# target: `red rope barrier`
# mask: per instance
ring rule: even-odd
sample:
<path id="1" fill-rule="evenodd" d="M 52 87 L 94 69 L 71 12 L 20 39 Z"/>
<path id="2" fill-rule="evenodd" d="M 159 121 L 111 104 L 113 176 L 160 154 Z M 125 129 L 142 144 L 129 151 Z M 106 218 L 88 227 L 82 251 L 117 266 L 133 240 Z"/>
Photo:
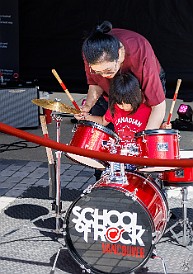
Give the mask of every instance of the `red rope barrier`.
<path id="1" fill-rule="evenodd" d="M 109 161 L 122 163 L 126 163 L 135 164 L 141 166 L 159 166 L 182 167 L 193 167 L 193 159 L 178 159 L 174 160 L 168 159 L 159 159 L 145 158 L 113 154 L 94 151 L 89 150 L 63 144 L 57 142 L 52 140 L 45 140 L 45 137 L 40 137 L 36 135 L 17 129 L 11 126 L 7 125 L 3 123 L 0 123 L 0 131 L 10 135 L 16 136 L 17 137 L 43 146 L 52 148 L 56 150 L 71 153 L 104 161 Z"/>

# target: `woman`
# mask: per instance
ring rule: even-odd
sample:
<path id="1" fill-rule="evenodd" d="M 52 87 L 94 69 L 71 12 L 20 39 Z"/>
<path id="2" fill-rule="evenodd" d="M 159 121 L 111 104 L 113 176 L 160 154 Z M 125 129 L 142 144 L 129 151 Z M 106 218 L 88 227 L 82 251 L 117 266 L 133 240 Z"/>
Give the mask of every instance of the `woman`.
<path id="1" fill-rule="evenodd" d="M 103 115 L 106 111 L 108 107 L 109 92 L 110 82 L 118 72 L 125 73 L 130 72 L 136 76 L 139 81 L 141 90 L 142 90 L 144 102 L 151 108 L 151 113 L 145 129 L 151 129 L 160 128 L 165 115 L 166 102 L 165 101 L 165 75 L 155 54 L 149 42 L 144 37 L 139 34 L 129 30 L 119 29 L 112 29 L 111 23 L 105 20 L 101 25 L 97 26 L 93 32 L 86 38 L 82 46 L 82 50 L 87 80 L 89 87 L 86 100 L 86 104 L 82 107 L 82 110 L 85 114 L 90 112 L 95 115 Z"/>

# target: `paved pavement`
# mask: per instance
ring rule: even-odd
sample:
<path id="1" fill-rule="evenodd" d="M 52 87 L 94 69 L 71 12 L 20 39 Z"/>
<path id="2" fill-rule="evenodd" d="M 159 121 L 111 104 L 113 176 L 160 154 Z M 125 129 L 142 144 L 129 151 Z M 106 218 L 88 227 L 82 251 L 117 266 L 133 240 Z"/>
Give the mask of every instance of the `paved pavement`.
<path id="1" fill-rule="evenodd" d="M 94 172 L 93 168 L 84 166 L 73 162 L 62 154 L 61 172 L 60 176 L 61 188 L 60 200 L 62 204 L 62 212 L 59 224 L 63 231 L 56 231 L 58 216 L 53 206 L 55 199 L 49 197 L 49 180 L 48 167 L 45 148 L 37 147 L 29 149 L 29 143 L 26 148 L 17 150 L 7 150 L 1 153 L 0 162 L 0 243 L 0 274 L 19 274 L 23 273 L 42 274 L 50 273 L 77 274 L 82 273 L 83 255 L 77 255 L 85 248 L 79 246 L 84 244 L 90 255 L 86 253 L 85 257 L 86 265 L 91 255 L 91 270 L 101 266 L 103 270 L 95 273 L 126 273 L 131 273 L 131 270 L 125 270 L 124 263 L 125 259 L 117 260 L 117 255 L 109 253 L 110 263 L 103 259 L 103 263 L 99 260 L 98 249 L 94 245 L 93 249 L 85 243 L 81 237 L 79 239 L 80 242 L 78 246 L 74 237 L 70 205 L 73 209 L 77 205 L 82 204 L 84 199 L 83 192 L 89 185 L 93 186 L 95 182 Z M 160 195 L 163 205 L 168 204 L 168 212 L 165 208 L 162 213 L 162 217 L 171 210 L 173 217 L 166 223 L 168 231 L 164 234 L 156 245 L 157 256 L 151 259 L 148 253 L 142 263 L 146 262 L 141 269 L 137 267 L 135 273 L 159 274 L 164 273 L 164 267 L 163 262 L 165 262 L 167 273 L 174 274 L 193 273 L 193 256 L 192 243 L 187 236 L 186 238 L 188 242 L 187 246 L 183 244 L 183 223 L 180 222 L 183 217 L 182 206 L 182 188 L 176 185 L 163 188 L 163 192 L 166 197 L 166 202 L 161 190 L 156 190 L 155 194 Z M 193 221 L 193 210 L 192 206 L 193 198 L 193 193 L 191 183 L 188 188 L 188 195 L 186 203 L 188 210 L 188 218 L 185 222 L 189 225 L 185 233 L 190 234 L 192 225 L 188 223 Z M 181 132 L 181 149 L 189 150 L 193 149 L 193 143 L 192 132 Z M 71 130 L 73 126 L 70 121 L 71 117 L 66 117 L 64 120 L 64 127 L 67 131 L 63 135 L 64 141 L 69 143 L 72 137 Z M 86 203 L 89 203 L 89 207 L 93 206 L 97 207 L 99 202 L 96 194 L 101 192 L 95 191 L 86 193 Z M 148 182 L 147 193 L 151 193 L 151 185 L 155 183 L 153 178 L 137 174 L 136 177 L 140 180 Z M 1 138 L 2 144 L 16 142 L 17 138 L 6 136 L 2 133 Z M 100 203 L 106 207 L 116 209 L 119 203 L 116 203 L 112 208 L 112 201 L 109 203 L 104 197 Z M 137 201 L 137 211 L 142 209 L 142 214 L 146 214 L 147 209 Z M 48 125 L 50 134 L 54 139 L 55 129 L 53 125 Z M 55 271 L 52 269 L 57 253 L 61 249 L 56 264 Z M 41 136 L 41 129 L 27 130 Z M 83 95 L 75 97 L 78 103 L 85 97 Z M 130 203 L 134 203 L 132 198 L 128 196 L 126 202 Z M 126 268 L 132 266 L 132 261 L 127 261 Z M 179 224 L 172 230 L 170 228 L 179 220 Z M 106 192 L 102 191 L 102 196 L 106 197 Z M 74 246 L 70 247 L 71 237 Z M 94 263 L 96 260 L 100 261 L 98 265 Z M 145 223 L 149 218 L 145 217 Z M 134 183 L 134 176 L 131 181 Z M 66 241 L 68 248 L 65 248 Z M 109 270 L 113 265 L 114 269 Z M 168 106 L 170 106 L 171 101 L 169 101 Z M 160 204 L 157 201 L 159 209 Z M 91 204 L 87 201 L 91 200 Z"/>
<path id="2" fill-rule="evenodd" d="M 0 218 L 1 222 L 0 231 L 1 244 L 0 259 L 0 273 L 15 274 L 26 273 L 62 273 L 66 274 L 70 273 L 74 274 L 82 273 L 81 268 L 82 263 L 77 264 L 77 254 L 71 257 L 71 249 L 64 249 L 65 241 L 63 236 L 63 232 L 56 233 L 56 217 L 55 210 L 52 210 L 52 204 L 54 200 L 49 198 L 48 175 L 47 163 L 32 161 L 24 161 L 0 160 L 1 196 L 1 209 Z M 179 224 L 174 230 L 177 236 L 178 241 L 173 237 L 171 231 L 163 235 L 156 247 L 157 255 L 155 259 L 149 258 L 147 262 L 142 269 L 137 269 L 135 273 L 164 273 L 164 269 L 162 263 L 164 260 L 168 273 L 193 273 L 192 252 L 192 246 L 191 241 L 186 248 L 183 244 L 183 226 Z M 72 203 L 76 201 L 81 201 L 81 195 L 88 186 L 94 184 L 93 169 L 76 164 L 61 164 L 61 191 L 62 211 L 68 211 Z M 167 193 L 172 192 L 173 194 L 168 195 L 168 202 L 170 210 L 174 213 L 176 217 L 168 222 L 167 227 L 170 228 L 174 223 L 182 218 L 182 206 L 181 195 L 179 189 L 174 196 L 174 191 L 168 188 Z M 193 200 L 190 196 L 187 202 L 189 221 L 193 222 L 193 213 L 192 204 Z M 51 272 L 57 252 L 62 248 L 56 264 L 55 272 Z M 67 226 L 67 243 L 72 235 L 71 229 Z M 71 218 L 70 212 L 62 214 L 63 217 Z M 98 257 L 95 249 L 91 253 L 93 258 Z M 100 201 L 106 207 L 105 200 Z M 152 179 L 147 179 L 151 186 Z M 111 260 L 114 260 L 114 256 L 110 255 Z M 118 273 L 116 272 L 101 272 L 104 273 Z M 79 248 L 75 245 L 78 253 Z M 186 240 L 189 241 L 189 236 Z M 113 209 L 117 207 L 113 206 Z"/>

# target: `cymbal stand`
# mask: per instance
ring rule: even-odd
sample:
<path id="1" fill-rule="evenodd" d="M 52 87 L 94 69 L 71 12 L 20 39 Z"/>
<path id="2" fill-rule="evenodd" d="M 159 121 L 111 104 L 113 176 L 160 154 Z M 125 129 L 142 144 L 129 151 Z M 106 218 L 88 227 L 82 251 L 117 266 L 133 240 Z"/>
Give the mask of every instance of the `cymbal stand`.
<path id="1" fill-rule="evenodd" d="M 61 182 L 60 178 L 61 166 L 61 157 L 62 151 L 56 151 L 56 197 L 55 204 L 56 222 L 56 233 L 59 233 L 61 229 L 60 227 L 61 211 L 62 207 L 61 196 Z M 57 137 L 57 141 L 59 144 L 60 140 L 60 128 L 62 119 L 63 118 L 56 115 L 53 115 L 53 119 L 54 118 L 56 122 Z"/>
<path id="2" fill-rule="evenodd" d="M 182 211 L 183 219 L 180 219 L 174 224 L 165 231 L 166 234 L 169 230 L 171 232 L 173 236 L 179 244 L 181 244 L 186 247 L 192 241 L 193 235 L 192 223 L 190 222 L 188 217 L 187 214 L 187 204 L 188 200 L 187 198 L 188 194 L 188 190 L 187 187 L 183 187 L 181 188 L 182 198 Z M 180 224 L 183 228 L 183 238 L 182 243 L 180 242 L 178 234 L 175 233 L 173 229 Z"/>
<path id="3" fill-rule="evenodd" d="M 65 212 L 62 212 L 61 192 L 61 185 L 60 174 L 61 168 L 60 170 L 61 164 L 61 157 L 62 151 L 56 151 L 56 196 L 55 205 L 53 202 L 53 208 L 55 209 L 56 217 L 55 215 L 56 221 L 56 228 L 55 232 L 59 234 L 60 233 L 64 234 L 63 233 L 63 229 L 60 226 L 61 214 Z M 53 112 L 53 118 L 56 122 L 57 134 L 57 142 L 60 142 L 60 123 L 62 120 L 62 116 L 61 116 L 56 113 L 54 114 Z M 60 253 L 62 249 L 66 249 L 65 244 L 64 247 L 61 247 L 59 248 L 54 261 L 50 274 L 54 274 L 55 272 L 56 264 L 59 257 Z"/>
<path id="4" fill-rule="evenodd" d="M 60 220 L 62 219 L 61 215 L 65 212 L 62 212 L 61 192 L 61 182 L 60 178 L 61 166 L 61 157 L 62 151 L 57 151 L 55 152 L 56 156 L 56 190 L 55 199 L 52 203 L 52 210 L 56 211 L 55 212 L 56 225 L 55 229 L 48 229 L 44 228 L 34 227 L 32 228 L 47 232 L 52 232 L 57 234 L 61 234 L 63 233 L 63 229 L 61 228 L 61 224 Z M 54 113 L 53 111 L 52 116 L 54 121 L 55 119 L 56 123 L 56 132 L 57 130 L 56 136 L 57 142 L 60 142 L 60 129 L 62 118 L 58 113 Z M 44 220 L 48 218 L 49 217 L 43 216 L 42 216 L 33 220 L 33 223 L 40 219 Z M 49 213 L 48 216 L 53 215 Z"/>

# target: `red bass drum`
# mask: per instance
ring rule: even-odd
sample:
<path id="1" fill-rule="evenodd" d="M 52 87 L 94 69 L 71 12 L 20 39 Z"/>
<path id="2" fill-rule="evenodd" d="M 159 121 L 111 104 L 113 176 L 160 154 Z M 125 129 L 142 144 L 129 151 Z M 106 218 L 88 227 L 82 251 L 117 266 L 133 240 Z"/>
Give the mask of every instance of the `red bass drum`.
<path id="1" fill-rule="evenodd" d="M 152 181 L 136 173 L 127 172 L 126 175 L 127 183 L 119 183 L 111 181 L 108 175 L 103 176 L 95 185 L 87 189 L 70 207 L 66 215 L 65 226 L 65 241 L 68 249 L 73 258 L 77 261 L 83 270 L 89 273 L 102 274 L 100 273 L 126 274 L 130 273 L 144 265 L 151 256 L 154 246 L 162 236 L 166 227 L 168 216 L 168 207 L 167 202 L 160 188 Z"/>

